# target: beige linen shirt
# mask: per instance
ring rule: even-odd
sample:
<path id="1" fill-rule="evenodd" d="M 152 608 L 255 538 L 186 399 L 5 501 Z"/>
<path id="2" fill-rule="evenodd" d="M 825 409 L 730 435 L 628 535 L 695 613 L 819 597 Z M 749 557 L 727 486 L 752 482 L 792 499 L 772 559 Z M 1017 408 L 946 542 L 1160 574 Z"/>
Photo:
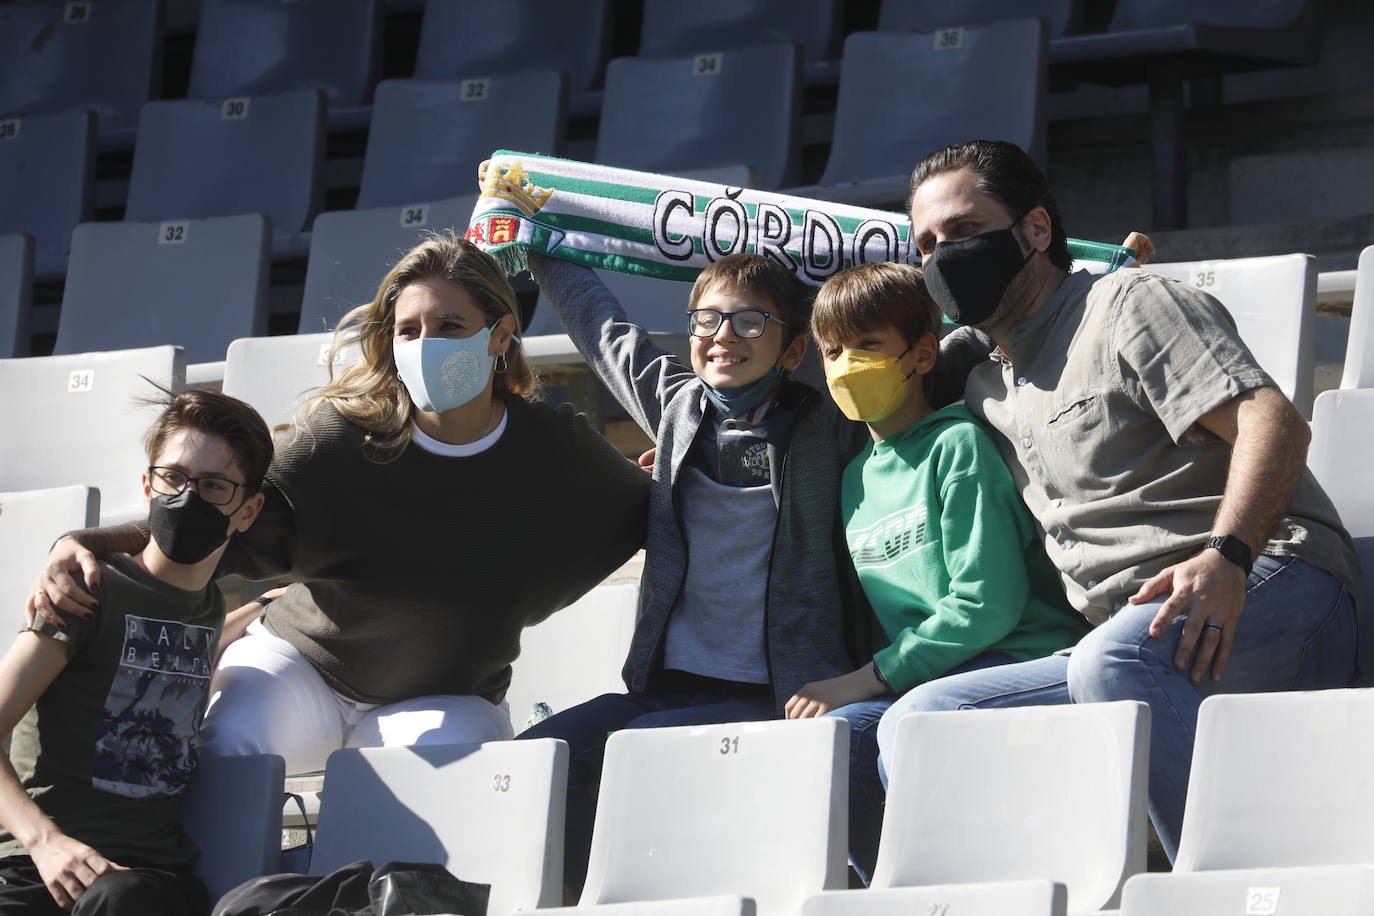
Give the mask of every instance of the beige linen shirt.
<path id="1" fill-rule="evenodd" d="M 1239 338 L 1231 318 L 1217 300 L 1186 285 L 1137 270 L 1122 270 L 1100 277 L 1083 272 L 1072 274 L 1041 309 L 1011 333 L 1011 360 L 999 349 L 970 375 L 966 396 L 969 408 L 998 432 L 995 438 L 1043 535 L 1048 555 L 1060 571 L 1071 604 L 1095 625 L 1110 617 L 1152 575 L 1201 551 L 1209 536 L 1224 491 L 1231 446 L 1196 423 L 1199 418 L 1250 389 L 1274 385 Z M 1289 508 L 1263 553 L 1296 557 L 1330 573 L 1358 595 L 1358 559 L 1334 507 L 1306 468 Z"/>

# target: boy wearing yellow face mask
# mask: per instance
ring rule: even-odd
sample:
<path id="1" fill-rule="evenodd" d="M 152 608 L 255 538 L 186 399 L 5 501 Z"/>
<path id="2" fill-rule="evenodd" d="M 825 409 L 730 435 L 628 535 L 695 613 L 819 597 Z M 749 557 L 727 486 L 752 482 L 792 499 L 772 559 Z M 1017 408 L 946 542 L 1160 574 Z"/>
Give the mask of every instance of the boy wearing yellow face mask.
<path id="1" fill-rule="evenodd" d="M 900 695 L 922 683 L 951 673 L 1042 657 L 1074 644 L 1088 627 L 1067 602 L 1058 575 L 1043 551 L 1033 522 L 992 439 L 961 403 L 932 411 L 924 386 L 936 363 L 939 313 L 916 267 L 891 263 L 858 265 L 831 278 L 817 295 L 811 329 L 821 351 L 830 392 L 844 415 L 867 423 L 873 440 L 844 470 L 841 498 L 846 538 L 855 569 L 888 643 L 852 673 L 803 685 L 786 705 L 789 719 L 831 714 L 849 719 L 851 735 L 851 857 L 866 881 L 875 858 L 884 800 L 875 730 L 882 713 Z"/>

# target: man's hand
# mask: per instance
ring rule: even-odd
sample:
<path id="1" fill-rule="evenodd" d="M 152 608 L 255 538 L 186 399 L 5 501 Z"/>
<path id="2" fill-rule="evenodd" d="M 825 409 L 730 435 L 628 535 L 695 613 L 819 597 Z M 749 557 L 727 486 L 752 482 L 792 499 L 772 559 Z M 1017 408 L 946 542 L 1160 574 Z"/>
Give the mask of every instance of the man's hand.
<path id="1" fill-rule="evenodd" d="M 56 903 L 64 909 L 70 909 L 75 902 L 96 879 L 105 874 L 126 868 L 104 858 L 97 851 L 65 834 L 56 831 L 51 837 L 28 847 L 28 852 Z"/>
<path id="2" fill-rule="evenodd" d="M 846 675 L 805 684 L 785 705 L 785 716 L 789 719 L 798 719 L 822 716 L 832 710 L 857 702 L 877 697 L 886 693 L 887 689 L 876 677 L 871 662 Z"/>
<path id="3" fill-rule="evenodd" d="M 651 474 L 654 469 L 656 458 L 656 447 L 649 449 L 641 454 L 638 459 L 638 465 L 643 469 Z"/>
<path id="4" fill-rule="evenodd" d="M 63 537 L 53 545 L 45 565 L 35 580 L 25 603 L 26 622 L 31 627 L 39 616 L 57 629 L 66 630 L 66 626 L 54 607 L 91 620 L 94 616 L 92 609 L 98 606 L 98 602 L 92 593 L 85 591 L 72 576 L 76 573 L 82 573 L 87 584 L 93 589 L 97 587 L 99 580 L 99 568 L 95 556 L 71 537 Z"/>
<path id="5" fill-rule="evenodd" d="M 1209 667 L 1213 681 L 1221 681 L 1235 640 L 1236 629 L 1246 598 L 1246 575 L 1243 569 L 1226 559 L 1216 550 L 1206 548 L 1202 553 L 1184 562 L 1165 569 L 1145 583 L 1129 600 L 1133 605 L 1148 602 L 1167 592 L 1171 592 L 1149 627 L 1150 637 L 1161 638 L 1171 623 L 1181 615 L 1187 615 L 1174 660 L 1176 669 L 1186 672 L 1192 659 L 1191 681 L 1198 683 L 1207 675 Z"/>

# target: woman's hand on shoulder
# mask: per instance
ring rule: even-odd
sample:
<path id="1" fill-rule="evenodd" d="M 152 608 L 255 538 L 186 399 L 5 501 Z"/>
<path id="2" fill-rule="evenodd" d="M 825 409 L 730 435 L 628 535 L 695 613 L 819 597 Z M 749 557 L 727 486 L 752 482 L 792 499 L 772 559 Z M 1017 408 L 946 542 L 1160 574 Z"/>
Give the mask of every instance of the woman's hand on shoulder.
<path id="1" fill-rule="evenodd" d="M 70 909 L 76 901 L 96 879 L 113 871 L 128 870 L 123 866 L 111 862 L 94 849 L 63 833 L 55 831 L 50 837 L 31 845 L 27 850 L 54 900 L 62 909 Z"/>
<path id="2" fill-rule="evenodd" d="M 73 576 L 79 572 L 89 587 L 94 590 L 99 584 L 100 570 L 95 556 L 73 537 L 63 536 L 51 548 L 47 561 L 34 582 L 25 603 L 25 614 L 28 625 L 32 626 L 39 617 L 61 630 L 67 629 L 56 609 L 89 619 L 94 617 L 93 610 L 100 604 L 92 592 L 87 592 Z"/>
<path id="3" fill-rule="evenodd" d="M 1129 248 L 1136 252 L 1136 262 L 1134 266 L 1140 266 L 1148 263 L 1156 252 L 1156 248 L 1151 238 L 1144 233 L 1137 231 L 1132 231 L 1122 243 L 1122 247 Z"/>

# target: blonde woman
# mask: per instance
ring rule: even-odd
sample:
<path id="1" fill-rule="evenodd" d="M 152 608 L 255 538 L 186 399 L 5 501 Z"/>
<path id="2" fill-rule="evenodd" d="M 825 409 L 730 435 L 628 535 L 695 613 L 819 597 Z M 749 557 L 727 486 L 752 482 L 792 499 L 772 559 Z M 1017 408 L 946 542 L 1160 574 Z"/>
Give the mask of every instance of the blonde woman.
<path id="1" fill-rule="evenodd" d="M 359 344 L 363 358 L 319 390 L 278 451 L 263 488 L 267 503 L 251 534 L 232 543 L 218 571 L 259 579 L 287 575 L 295 584 L 229 614 L 204 731 L 203 754 L 278 753 L 286 758 L 288 772 L 318 771 L 335 748 L 494 740 L 512 737 L 504 696 L 522 630 L 574 600 L 624 562 L 643 540 L 648 479 L 567 406 L 556 408 L 530 400 L 535 378 L 520 348 L 517 303 L 502 270 L 492 259 L 459 237 L 431 237 L 408 253 L 383 280 L 375 300 L 350 312 L 340 324 L 334 345 Z M 80 532 L 57 542 L 30 598 L 30 607 L 52 620 L 51 605 L 79 614 L 100 613 L 90 596 L 73 585 L 72 572 L 96 572 L 95 555 L 140 550 L 148 535 L 140 526 Z"/>

